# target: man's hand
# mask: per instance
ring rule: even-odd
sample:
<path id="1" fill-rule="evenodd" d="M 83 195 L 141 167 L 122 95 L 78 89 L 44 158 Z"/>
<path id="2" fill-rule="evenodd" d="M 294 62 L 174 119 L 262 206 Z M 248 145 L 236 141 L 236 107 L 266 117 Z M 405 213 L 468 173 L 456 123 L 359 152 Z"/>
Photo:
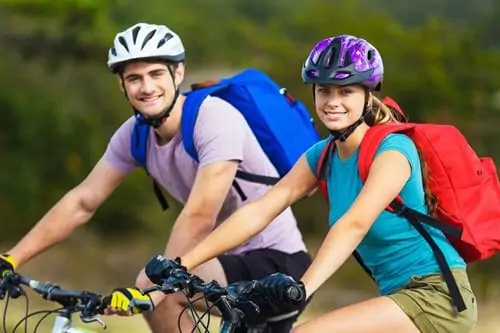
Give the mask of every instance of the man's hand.
<path id="1" fill-rule="evenodd" d="M 118 288 L 112 291 L 110 296 L 105 297 L 104 302 L 109 304 L 105 311 L 106 315 L 116 314 L 122 316 L 129 316 L 148 311 L 152 311 L 155 307 L 149 295 L 144 295 L 138 288 Z"/>
<path id="2" fill-rule="evenodd" d="M 16 267 L 15 263 L 13 259 L 10 255 L 6 254 L 2 254 L 1 256 L 0 254 L 0 279 L 1 281 L 1 277 L 8 271 L 14 271 Z"/>

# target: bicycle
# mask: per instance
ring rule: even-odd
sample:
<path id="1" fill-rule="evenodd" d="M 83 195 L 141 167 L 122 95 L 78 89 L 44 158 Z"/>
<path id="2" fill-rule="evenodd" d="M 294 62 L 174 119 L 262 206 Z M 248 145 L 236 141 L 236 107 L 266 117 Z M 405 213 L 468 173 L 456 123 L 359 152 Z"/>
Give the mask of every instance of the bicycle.
<path id="1" fill-rule="evenodd" d="M 38 311 L 28 314 L 28 304 L 27 302 L 26 316 L 19 321 L 14 327 L 13 332 L 15 332 L 24 321 L 25 325 L 25 332 L 27 332 L 27 320 L 35 315 L 43 315 L 36 325 L 33 332 L 36 333 L 41 323 L 51 314 L 56 314 L 51 333 L 88 333 L 88 331 L 81 330 L 73 326 L 72 319 L 72 315 L 76 313 L 80 313 L 80 319 L 85 323 L 98 322 L 105 329 L 106 325 L 98 315 L 103 313 L 104 308 L 106 307 L 103 296 L 96 293 L 86 291 L 70 290 L 63 289 L 57 285 L 52 283 L 43 283 L 23 276 L 14 272 L 10 271 L 5 274 L 0 282 L 0 300 L 7 298 L 3 316 L 3 331 L 7 333 L 6 320 L 9 298 L 15 299 L 21 296 L 25 296 L 28 303 L 28 299 L 25 292 L 21 286 L 26 286 L 38 293 L 45 299 L 59 303 L 63 307 L 53 310 L 48 310 Z"/>
<path id="2" fill-rule="evenodd" d="M 163 280 L 162 284 L 143 290 L 144 295 L 157 290 L 166 294 L 183 292 L 187 298 L 188 304 L 181 313 L 178 320 L 179 332 L 181 332 L 180 319 L 184 312 L 189 308 L 195 321 L 195 327 L 192 332 L 196 330 L 202 332 L 199 326 L 203 327 L 204 331 L 208 332 L 208 325 L 201 322 L 206 315 L 210 323 L 210 313 L 213 308 L 217 308 L 222 316 L 219 333 L 231 333 L 244 324 L 247 333 L 266 333 L 266 321 L 259 314 L 259 301 L 282 303 L 282 300 L 273 299 L 271 290 L 266 290 L 265 286 L 258 280 L 234 282 L 223 288 L 216 280 L 206 283 L 197 276 L 182 270 L 176 270 L 170 274 L 169 278 Z M 280 287 L 286 297 L 290 303 L 299 303 L 305 296 L 296 282 L 291 283 L 288 276 L 281 274 L 283 282 Z M 201 299 L 205 299 L 208 309 L 200 316 L 194 311 L 193 304 Z M 190 300 L 194 295 L 200 293 L 204 295 L 192 301 Z M 299 311 L 293 311 L 292 315 L 296 315 Z M 213 303 L 208 306 L 208 302 Z"/>

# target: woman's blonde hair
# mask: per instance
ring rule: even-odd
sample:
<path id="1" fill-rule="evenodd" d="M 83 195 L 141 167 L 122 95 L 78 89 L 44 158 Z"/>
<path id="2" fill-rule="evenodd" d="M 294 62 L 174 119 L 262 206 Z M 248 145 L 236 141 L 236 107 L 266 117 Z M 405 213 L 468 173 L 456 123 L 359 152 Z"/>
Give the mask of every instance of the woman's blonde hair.
<path id="1" fill-rule="evenodd" d="M 408 118 L 403 113 L 384 104 L 375 95 L 371 95 L 368 102 L 368 111 L 365 117 L 366 123 L 370 126 L 393 122 L 400 123 L 404 123 L 408 122 Z M 417 150 L 420 158 L 426 205 L 430 215 L 436 216 L 438 204 L 437 199 L 430 190 L 428 184 L 431 176 L 429 170 L 422 153 L 421 149 L 417 145 Z"/>
<path id="2" fill-rule="evenodd" d="M 396 110 L 391 108 L 383 103 L 375 96 L 371 95 L 368 102 L 368 112 L 365 118 L 366 123 L 370 126 L 392 122 L 403 123 L 408 121 L 407 117 L 402 113 Z"/>

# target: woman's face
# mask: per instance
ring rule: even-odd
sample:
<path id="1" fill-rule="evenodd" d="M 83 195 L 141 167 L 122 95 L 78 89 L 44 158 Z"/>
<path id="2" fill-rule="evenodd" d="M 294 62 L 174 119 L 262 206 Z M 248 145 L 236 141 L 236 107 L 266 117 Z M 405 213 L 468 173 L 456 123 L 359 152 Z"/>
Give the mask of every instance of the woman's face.
<path id="1" fill-rule="evenodd" d="M 364 110 L 366 99 L 366 92 L 364 87 L 359 85 L 339 86 L 316 84 L 314 88 L 315 107 L 319 118 L 329 130 L 336 131 L 340 131 L 350 126 L 360 118 Z"/>

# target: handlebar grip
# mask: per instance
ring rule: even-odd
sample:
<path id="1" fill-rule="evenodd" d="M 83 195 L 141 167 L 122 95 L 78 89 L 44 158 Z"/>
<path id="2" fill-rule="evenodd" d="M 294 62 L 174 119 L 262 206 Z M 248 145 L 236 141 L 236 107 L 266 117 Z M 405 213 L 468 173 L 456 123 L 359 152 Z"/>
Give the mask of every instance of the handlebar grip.
<path id="1" fill-rule="evenodd" d="M 297 285 L 292 285 L 287 287 L 285 291 L 285 295 L 288 299 L 291 302 L 295 303 L 299 303 L 303 301 L 305 297 L 304 293 L 301 288 Z"/>
<path id="2" fill-rule="evenodd" d="M 70 290 L 62 289 L 59 286 L 55 285 L 47 284 L 46 287 L 41 294 L 44 298 L 56 301 L 70 299 L 79 299 L 83 296 L 83 292 L 74 290 Z"/>
<path id="3" fill-rule="evenodd" d="M 0 300 L 4 299 L 7 293 L 8 293 L 11 298 L 15 299 L 21 296 L 24 292 L 19 285 L 18 276 L 14 271 L 9 270 L 1 272 L 2 276 L 0 280 Z"/>

